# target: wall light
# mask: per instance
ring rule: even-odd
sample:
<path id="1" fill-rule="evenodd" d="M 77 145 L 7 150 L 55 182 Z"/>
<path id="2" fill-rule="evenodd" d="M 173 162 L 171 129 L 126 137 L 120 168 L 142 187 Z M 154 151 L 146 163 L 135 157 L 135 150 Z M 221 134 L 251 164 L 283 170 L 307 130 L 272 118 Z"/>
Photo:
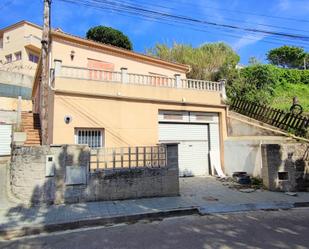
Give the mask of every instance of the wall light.
<path id="1" fill-rule="evenodd" d="M 71 60 L 74 60 L 75 55 L 75 51 L 73 49 L 70 54 Z"/>

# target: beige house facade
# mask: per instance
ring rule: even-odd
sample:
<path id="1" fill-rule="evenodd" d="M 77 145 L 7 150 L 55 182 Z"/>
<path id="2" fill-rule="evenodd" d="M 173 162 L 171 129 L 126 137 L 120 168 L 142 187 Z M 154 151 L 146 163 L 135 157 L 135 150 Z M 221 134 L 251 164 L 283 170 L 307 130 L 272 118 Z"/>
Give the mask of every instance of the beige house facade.
<path id="1" fill-rule="evenodd" d="M 51 31 L 50 73 L 48 109 L 48 144 L 87 144 L 91 147 L 120 147 L 149 146 L 158 144 L 175 142 L 179 143 L 180 169 L 183 175 L 203 175 L 211 173 L 211 167 L 210 154 L 212 162 L 216 161 L 223 166 L 223 142 L 226 137 L 226 106 L 222 100 L 225 95 L 224 83 L 186 79 L 186 73 L 191 69 L 186 65 L 168 62 L 152 57 L 115 47 L 87 40 L 58 31 Z M 41 68 L 39 67 L 36 74 L 32 95 L 34 103 L 33 113 L 41 113 L 41 92 L 39 76 Z"/>
<path id="2" fill-rule="evenodd" d="M 41 46 L 42 28 L 39 26 L 26 21 L 22 21 L 17 23 L 10 26 L 4 28 L 0 30 L 0 70 L 19 73 L 27 75 L 34 76 L 37 65 L 39 59 Z"/>
<path id="3" fill-rule="evenodd" d="M 32 93 L 33 79 L 36 71 L 37 65 L 40 56 L 42 29 L 40 26 L 26 21 L 21 21 L 0 30 L 0 111 L 13 111 L 17 110 L 18 104 L 18 96 L 22 96 L 21 106 L 24 111 L 28 111 L 32 110 L 31 91 Z M 10 122 L 11 119 L 0 117 L 0 122 Z M 14 116 L 12 120 L 15 120 Z"/>

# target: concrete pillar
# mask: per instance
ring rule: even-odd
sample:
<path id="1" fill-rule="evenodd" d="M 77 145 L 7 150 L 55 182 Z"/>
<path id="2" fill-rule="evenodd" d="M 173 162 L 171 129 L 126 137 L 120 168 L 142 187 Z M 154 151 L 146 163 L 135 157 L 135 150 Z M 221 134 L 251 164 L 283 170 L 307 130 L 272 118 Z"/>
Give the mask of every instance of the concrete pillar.
<path id="1" fill-rule="evenodd" d="M 175 76 L 175 87 L 177 88 L 181 88 L 181 81 L 180 76 L 182 75 L 178 74 L 173 75 Z"/>
<path id="2" fill-rule="evenodd" d="M 55 77 L 59 76 L 61 75 L 62 65 L 62 61 L 60 60 L 54 60 L 54 73 Z"/>
<path id="3" fill-rule="evenodd" d="M 226 101 L 227 97 L 226 92 L 226 80 L 224 79 L 220 81 L 221 85 L 221 97 L 223 101 Z"/>
<path id="4" fill-rule="evenodd" d="M 127 71 L 128 69 L 124 67 L 122 67 L 121 70 L 121 83 L 128 83 L 128 75 Z"/>

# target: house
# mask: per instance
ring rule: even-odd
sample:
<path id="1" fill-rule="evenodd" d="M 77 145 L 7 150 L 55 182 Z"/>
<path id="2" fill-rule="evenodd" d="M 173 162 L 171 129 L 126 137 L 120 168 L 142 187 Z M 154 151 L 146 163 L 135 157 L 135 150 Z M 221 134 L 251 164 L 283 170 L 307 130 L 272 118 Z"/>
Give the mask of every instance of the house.
<path id="1" fill-rule="evenodd" d="M 157 58 L 81 38 L 59 31 L 52 30 L 51 35 L 51 51 L 49 60 L 51 69 L 48 97 L 47 125 L 46 130 L 48 144 L 88 144 L 91 148 L 104 147 L 148 146 L 162 143 L 179 142 L 179 164 L 181 175 L 210 175 L 209 154 L 212 150 L 213 160 L 223 161 L 223 142 L 226 136 L 226 105 L 221 101 L 224 94 L 224 84 L 220 82 L 214 82 L 186 79 L 186 73 L 191 69 L 186 65 L 168 62 Z M 40 63 L 35 78 L 32 94 L 33 100 L 33 112 L 42 116 L 40 94 L 41 90 L 40 79 L 41 68 Z"/>
<path id="2" fill-rule="evenodd" d="M 27 75 L 34 76 L 37 64 L 39 59 L 41 46 L 42 28 L 35 24 L 25 21 L 21 21 L 19 22 L 4 28 L 0 30 L 0 70 L 19 73 Z"/>
<path id="3" fill-rule="evenodd" d="M 21 21 L 0 30 L 0 111 L 12 111 L 17 109 L 17 100 L 18 96 L 21 96 L 23 100 L 21 104 L 23 110 L 32 110 L 31 96 L 33 80 L 40 54 L 41 44 L 42 28 L 32 23 L 25 21 Z M 10 123 L 11 119 L 15 120 L 14 114 L 5 112 L 7 113 L 0 113 L 0 122 L 5 122 Z"/>
<path id="4" fill-rule="evenodd" d="M 19 22 L 4 28 L 0 29 L 0 125 L 0 156 L 5 155 L 9 155 L 11 150 L 11 131 L 13 130 L 13 126 L 17 124 L 21 118 L 20 112 L 16 111 L 19 109 L 26 111 L 32 111 L 32 88 L 36 69 L 40 54 L 41 46 L 42 27 L 26 21 L 21 21 Z M 38 137 L 38 130 L 32 133 L 37 135 L 34 136 Z"/>

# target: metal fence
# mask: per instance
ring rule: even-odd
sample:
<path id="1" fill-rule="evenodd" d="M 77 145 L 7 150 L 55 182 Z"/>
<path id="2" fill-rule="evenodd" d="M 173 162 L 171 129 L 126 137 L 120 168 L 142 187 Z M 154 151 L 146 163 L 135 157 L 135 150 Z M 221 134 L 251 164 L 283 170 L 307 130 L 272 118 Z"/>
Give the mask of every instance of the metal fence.
<path id="1" fill-rule="evenodd" d="M 301 136 L 305 136 L 306 130 L 309 126 L 309 118 L 301 115 L 298 115 L 278 109 L 272 108 L 271 107 L 252 102 L 245 101 L 238 99 L 234 99 L 231 104 L 231 109 L 239 113 L 271 125 L 279 128 L 286 131 L 295 133 L 297 135 Z"/>
<path id="2" fill-rule="evenodd" d="M 110 148 L 103 148 L 91 149 L 90 160 L 90 171 L 111 170 L 123 169 L 138 168 L 143 168 L 147 167 L 151 168 L 160 167 L 165 167 L 167 163 L 166 146 L 164 145 L 160 145 L 156 146 L 144 146 L 132 147 Z"/>

